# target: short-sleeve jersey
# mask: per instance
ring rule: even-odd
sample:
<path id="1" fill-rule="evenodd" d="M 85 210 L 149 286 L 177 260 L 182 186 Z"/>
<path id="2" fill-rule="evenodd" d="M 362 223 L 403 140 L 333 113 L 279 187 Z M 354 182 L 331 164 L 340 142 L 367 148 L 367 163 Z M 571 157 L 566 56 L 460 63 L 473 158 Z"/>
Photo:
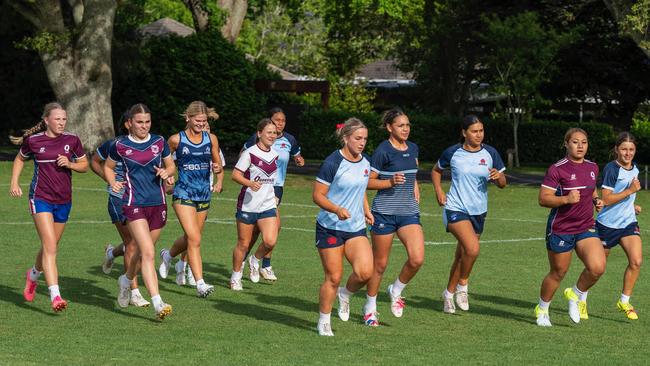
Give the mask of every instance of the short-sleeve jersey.
<path id="1" fill-rule="evenodd" d="M 165 192 L 162 180 L 156 174 L 156 167 L 163 168 L 163 159 L 170 156 L 170 150 L 166 141 L 159 135 L 150 134 L 145 141 L 136 141 L 130 136 L 122 136 L 118 138 L 109 153 L 109 158 L 117 162 L 122 162 L 124 169 L 125 184 L 124 204 L 128 206 L 154 206 L 166 204 Z"/>
<path id="2" fill-rule="evenodd" d="M 96 149 L 96 153 L 99 158 L 104 162 L 109 156 L 110 150 L 117 140 L 117 138 L 113 138 L 104 142 Z M 114 169 L 116 181 L 124 181 L 124 171 L 121 160 L 120 162 L 116 162 L 116 165 Z M 124 196 L 125 189 L 124 188 L 118 192 L 113 191 L 110 185 L 107 185 L 107 192 L 112 196 L 120 198 Z"/>
<path id="3" fill-rule="evenodd" d="M 184 130 L 179 133 L 179 143 L 175 152 L 176 163 L 178 171 L 178 180 L 175 185 L 173 195 L 177 198 L 198 201 L 209 201 L 211 198 L 212 154 L 212 146 L 210 136 L 208 132 L 203 132 L 201 142 L 196 144 L 189 140 Z"/>
<path id="4" fill-rule="evenodd" d="M 295 137 L 285 131 L 283 134 L 277 138 L 271 148 L 278 153 L 278 172 L 274 186 L 283 186 L 286 178 L 286 173 L 290 158 L 300 154 L 301 150 Z M 247 149 L 256 144 L 257 140 L 257 134 L 253 134 L 246 142 L 243 149 Z"/>
<path id="5" fill-rule="evenodd" d="M 55 204 L 70 203 L 72 195 L 72 178 L 71 169 L 57 166 L 57 159 L 59 155 L 65 156 L 71 161 L 85 157 L 85 152 L 78 136 L 66 132 L 56 137 L 52 138 L 41 132 L 25 138 L 19 152 L 22 158 L 34 158 L 34 174 L 30 187 L 29 198 L 42 200 Z"/>
<path id="6" fill-rule="evenodd" d="M 457 211 L 472 215 L 480 215 L 488 211 L 488 186 L 490 170 L 494 168 L 501 172 L 505 171 L 504 163 L 495 148 L 482 143 L 480 151 L 466 151 L 461 144 L 455 144 L 444 151 L 437 163 L 438 169 L 451 169 L 451 185 L 447 197 L 445 209 L 452 211 Z"/>
<path id="7" fill-rule="evenodd" d="M 329 229 L 347 232 L 356 232 L 365 229 L 364 200 L 369 177 L 370 166 L 369 159 L 363 155 L 359 161 L 353 162 L 344 158 L 341 152 L 337 150 L 328 156 L 322 164 L 316 179 L 318 182 L 328 186 L 327 199 L 336 205 L 347 209 L 351 217 L 346 220 L 340 220 L 336 214 L 321 209 L 317 217 L 317 222 L 322 226 Z"/>
<path id="8" fill-rule="evenodd" d="M 615 204 L 606 206 L 597 214 L 597 221 L 603 225 L 612 228 L 619 229 L 624 228 L 637 221 L 635 211 L 634 205 L 636 193 L 633 193 Z M 601 188 L 609 190 L 613 193 L 620 193 L 629 187 L 633 179 L 638 177 L 639 173 L 638 167 L 633 163 L 631 169 L 626 169 L 619 165 L 615 160 L 606 165 L 603 171 L 603 180 Z"/>
<path id="9" fill-rule="evenodd" d="M 238 197 L 237 204 L 237 209 L 241 211 L 255 213 L 260 213 L 277 207 L 274 190 L 274 184 L 278 170 L 277 164 L 278 158 L 278 153 L 272 149 L 265 151 L 261 149 L 256 144 L 243 151 L 238 161 L 235 166 L 236 169 L 242 172 L 245 178 L 257 182 L 261 184 L 261 188 L 256 192 L 249 187 L 243 186 Z"/>
<path id="10" fill-rule="evenodd" d="M 564 158 L 549 167 L 543 180 L 542 187 L 548 188 L 554 190 L 556 196 L 567 196 L 571 190 L 578 190 L 580 194 L 580 202 L 573 204 L 568 204 L 552 209 L 549 215 L 547 234 L 576 234 L 587 231 L 594 226 L 592 194 L 596 188 L 599 169 L 597 165 L 591 161 L 585 160 L 581 163 L 572 162 L 570 159 Z"/>
<path id="11" fill-rule="evenodd" d="M 390 188 L 378 190 L 377 194 L 373 201 L 372 210 L 385 215 L 413 215 L 419 213 L 419 205 L 415 199 L 414 190 L 418 168 L 417 162 L 419 151 L 418 146 L 410 141 L 406 141 L 407 149 L 403 151 L 397 149 L 387 140 L 379 144 L 371 158 L 371 170 L 379 175 L 379 179 L 388 180 L 397 173 L 403 173 L 405 177 L 405 182 Z"/>

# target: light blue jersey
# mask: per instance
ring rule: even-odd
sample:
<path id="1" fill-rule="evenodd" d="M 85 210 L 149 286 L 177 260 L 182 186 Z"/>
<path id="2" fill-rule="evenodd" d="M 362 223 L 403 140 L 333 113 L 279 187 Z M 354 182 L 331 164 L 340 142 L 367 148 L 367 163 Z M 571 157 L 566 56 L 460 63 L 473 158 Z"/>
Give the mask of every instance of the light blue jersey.
<path id="1" fill-rule="evenodd" d="M 634 205 L 636 194 L 635 192 L 615 204 L 606 206 L 597 214 L 597 221 L 608 228 L 619 229 L 625 228 L 632 223 L 637 222 Z M 601 188 L 610 190 L 614 193 L 620 193 L 629 187 L 633 179 L 638 177 L 639 173 L 637 166 L 633 163 L 632 168 L 628 170 L 619 165 L 615 160 L 606 165 L 603 171 L 603 180 Z"/>
<path id="2" fill-rule="evenodd" d="M 273 186 L 283 186 L 285 181 L 287 168 L 291 157 L 294 157 L 300 154 L 301 150 L 295 137 L 286 132 L 283 132 L 282 136 L 278 137 L 272 146 L 272 149 L 278 153 L 277 168 L 278 168 L 276 180 Z M 256 144 L 257 140 L 257 134 L 253 134 L 244 145 L 244 150 L 247 149 Z"/>
<path id="3" fill-rule="evenodd" d="M 450 189 L 447 195 L 446 210 L 462 212 L 471 215 L 480 215 L 487 212 L 488 195 L 487 188 L 490 169 L 494 168 L 501 172 L 505 171 L 505 167 L 499 153 L 492 147 L 483 143 L 480 150 L 473 152 L 463 149 L 462 144 L 456 144 L 446 149 L 438 161 L 437 166 L 441 169 L 451 169 L 452 180 Z"/>
<path id="4" fill-rule="evenodd" d="M 196 201 L 209 201 L 211 197 L 212 157 L 212 146 L 210 136 L 208 132 L 202 132 L 202 139 L 200 143 L 196 144 L 189 140 L 185 132 L 180 130 L 179 135 L 179 143 L 175 152 L 176 163 L 178 170 L 178 181 L 175 185 L 173 195 L 175 198 Z"/>
<path id="5" fill-rule="evenodd" d="M 374 152 L 371 159 L 371 170 L 379 174 L 379 179 L 389 180 L 397 173 L 403 173 L 405 177 L 405 182 L 390 188 L 379 190 L 372 203 L 372 211 L 387 215 L 398 215 L 402 216 L 419 214 L 419 205 L 415 199 L 414 188 L 418 169 L 417 162 L 419 150 L 417 145 L 409 141 L 406 142 L 408 148 L 404 151 L 396 149 L 388 140 L 381 142 Z"/>
<path id="6" fill-rule="evenodd" d="M 328 156 L 322 164 L 316 179 L 318 182 L 329 186 L 327 197 L 331 202 L 348 210 L 351 216 L 348 220 L 340 220 L 336 214 L 321 209 L 317 217 L 317 222 L 323 227 L 329 229 L 347 232 L 357 232 L 365 228 L 364 202 L 365 194 L 369 178 L 370 166 L 369 160 L 366 156 L 362 156 L 361 160 L 354 162 L 345 159 L 339 149 Z"/>

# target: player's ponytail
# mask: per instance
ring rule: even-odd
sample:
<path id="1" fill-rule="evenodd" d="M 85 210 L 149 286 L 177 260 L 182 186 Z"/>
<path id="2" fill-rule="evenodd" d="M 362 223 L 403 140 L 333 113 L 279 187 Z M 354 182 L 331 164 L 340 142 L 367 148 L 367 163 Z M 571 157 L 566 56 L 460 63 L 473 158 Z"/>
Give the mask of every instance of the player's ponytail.
<path id="1" fill-rule="evenodd" d="M 61 104 L 57 102 L 52 102 L 45 105 L 43 113 L 40 120 L 37 124 L 30 128 L 23 130 L 23 135 L 18 137 L 14 136 L 8 136 L 11 142 L 16 145 L 20 145 L 23 143 L 24 139 L 36 133 L 44 131 L 47 129 L 47 125 L 44 119 L 49 116 L 52 111 L 58 109 L 65 110 Z"/>
<path id="2" fill-rule="evenodd" d="M 364 123 L 359 119 L 355 117 L 351 117 L 344 122 L 342 126 L 336 125 L 341 127 L 336 129 L 336 137 L 340 142 L 343 147 L 345 144 L 345 140 L 344 138 L 349 136 L 353 134 L 356 130 L 361 129 L 367 129 Z"/>

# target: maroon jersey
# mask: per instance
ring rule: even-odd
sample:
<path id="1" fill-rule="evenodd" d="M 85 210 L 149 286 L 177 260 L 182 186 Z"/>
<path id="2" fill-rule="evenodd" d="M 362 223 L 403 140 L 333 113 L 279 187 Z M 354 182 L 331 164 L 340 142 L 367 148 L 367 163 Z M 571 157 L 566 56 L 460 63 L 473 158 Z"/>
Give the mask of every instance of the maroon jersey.
<path id="1" fill-rule="evenodd" d="M 55 204 L 59 204 L 66 203 L 71 201 L 71 169 L 58 166 L 56 161 L 59 155 L 65 156 L 71 161 L 85 157 L 85 152 L 79 139 L 76 135 L 69 133 L 65 133 L 53 138 L 49 137 L 43 132 L 29 136 L 24 140 L 19 152 L 23 158 L 34 158 L 34 173 L 29 194 L 29 198 L 43 200 Z"/>
<path id="2" fill-rule="evenodd" d="M 596 189 L 596 182 L 599 171 L 598 165 L 585 159 L 583 163 L 576 163 L 566 158 L 564 158 L 549 167 L 543 181 L 542 186 L 556 191 L 556 196 L 567 196 L 571 190 L 578 190 L 580 193 L 580 202 L 573 204 L 566 204 L 551 210 L 548 221 L 547 234 L 575 234 L 587 231 L 593 227 L 594 223 L 593 212 L 594 212 L 592 199 L 594 190 Z"/>

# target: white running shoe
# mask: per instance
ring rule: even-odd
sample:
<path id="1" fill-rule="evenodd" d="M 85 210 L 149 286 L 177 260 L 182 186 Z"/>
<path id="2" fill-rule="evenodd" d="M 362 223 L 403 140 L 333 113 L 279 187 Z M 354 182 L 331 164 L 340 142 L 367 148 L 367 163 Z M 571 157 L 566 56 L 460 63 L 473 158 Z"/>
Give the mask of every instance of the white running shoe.
<path id="1" fill-rule="evenodd" d="M 337 292 L 337 297 L 339 301 L 338 311 L 338 315 L 341 320 L 343 321 L 347 321 L 349 320 L 350 312 L 350 308 L 349 299 L 345 299 L 340 295 L 340 291 L 341 287 Z"/>
<path id="2" fill-rule="evenodd" d="M 393 286 L 392 284 L 387 287 L 387 292 L 391 300 L 391 310 L 392 314 L 396 317 L 402 317 L 403 313 L 403 310 L 405 306 L 404 298 L 400 296 L 394 296 L 392 292 Z"/>
<path id="3" fill-rule="evenodd" d="M 108 274 L 110 274 L 111 271 L 114 263 L 114 258 L 110 259 L 109 260 L 108 252 L 113 250 L 113 246 L 109 244 L 107 244 L 105 248 L 105 256 L 104 260 L 102 264 L 102 269 L 103 273 Z"/>
<path id="4" fill-rule="evenodd" d="M 230 284 L 230 286 L 231 290 L 238 291 L 242 291 L 243 289 L 243 287 L 241 279 L 237 280 L 235 280 L 231 279 Z"/>
<path id="5" fill-rule="evenodd" d="M 267 281 L 272 281 L 272 282 L 277 280 L 277 278 L 271 266 L 267 267 L 265 267 L 260 269 L 260 274 L 263 279 Z"/>
<path id="6" fill-rule="evenodd" d="M 317 330 L 320 336 L 327 336 L 331 337 L 335 335 L 333 333 L 332 331 L 330 323 L 321 323 L 319 322 L 317 326 Z"/>
<path id="7" fill-rule="evenodd" d="M 196 282 L 192 272 L 191 268 L 188 263 L 188 265 L 186 265 L 186 274 L 187 278 L 186 281 L 187 285 L 188 285 L 192 287 L 196 287 Z"/>
<path id="8" fill-rule="evenodd" d="M 117 301 L 120 307 L 124 308 L 128 307 L 130 300 L 131 295 L 130 282 L 123 273 L 118 279 L 119 292 Z M 125 282 L 126 286 L 123 286 L 123 282 Z"/>
<path id="9" fill-rule="evenodd" d="M 156 315 L 159 320 L 163 320 L 166 317 L 172 313 L 172 306 L 163 302 L 163 303 L 160 304 L 160 307 L 156 307 L 155 311 Z"/>
<path id="10" fill-rule="evenodd" d="M 578 295 L 574 292 L 572 288 L 566 288 L 564 291 L 564 296 L 568 301 L 568 312 L 571 320 L 575 323 L 579 323 L 581 319 L 580 314 L 579 305 L 578 307 L 579 299 Z"/>
<path id="11" fill-rule="evenodd" d="M 129 304 L 138 307 L 146 307 L 150 306 L 150 302 L 147 301 L 141 294 L 137 293 L 136 294 L 132 294 L 129 301 Z"/>
<path id="12" fill-rule="evenodd" d="M 538 326 L 547 327 L 551 327 L 552 325 L 550 321 L 550 318 L 548 310 L 549 309 L 543 310 L 537 305 L 535 309 L 536 322 Z"/>
<path id="13" fill-rule="evenodd" d="M 455 300 L 456 304 L 460 309 L 464 311 L 468 311 L 469 309 L 468 294 L 466 291 L 457 291 L 455 294 Z"/>
<path id="14" fill-rule="evenodd" d="M 251 255 L 248 260 L 250 269 L 249 277 L 252 283 L 258 283 L 260 279 L 260 275 L 259 268 L 260 264 L 258 259 L 256 259 L 254 255 Z"/>
<path id="15" fill-rule="evenodd" d="M 186 284 L 186 279 L 185 268 L 179 268 L 182 262 L 183 261 L 178 261 L 175 266 L 176 274 L 176 278 L 175 282 L 180 286 L 182 286 Z M 183 266 L 186 267 L 188 266 Z"/>
<path id="16" fill-rule="evenodd" d="M 161 249 L 160 253 L 161 263 L 159 267 L 159 273 L 161 278 L 166 279 L 168 275 L 170 267 L 171 267 L 171 261 L 166 261 L 165 258 L 164 253 L 166 252 L 170 252 L 166 249 Z"/>
<path id="17" fill-rule="evenodd" d="M 364 321 L 365 325 L 372 327 L 377 327 L 380 325 L 378 319 L 378 313 L 375 311 L 366 313 L 364 309 Z"/>
<path id="18" fill-rule="evenodd" d="M 197 296 L 201 298 L 205 298 L 209 296 L 213 291 L 214 293 L 214 286 L 207 284 L 202 285 L 204 286 L 197 287 Z"/>
<path id="19" fill-rule="evenodd" d="M 443 312 L 450 314 L 454 314 L 455 312 L 455 306 L 453 297 L 448 298 L 444 296 L 444 292 L 442 296 L 443 304 Z"/>

